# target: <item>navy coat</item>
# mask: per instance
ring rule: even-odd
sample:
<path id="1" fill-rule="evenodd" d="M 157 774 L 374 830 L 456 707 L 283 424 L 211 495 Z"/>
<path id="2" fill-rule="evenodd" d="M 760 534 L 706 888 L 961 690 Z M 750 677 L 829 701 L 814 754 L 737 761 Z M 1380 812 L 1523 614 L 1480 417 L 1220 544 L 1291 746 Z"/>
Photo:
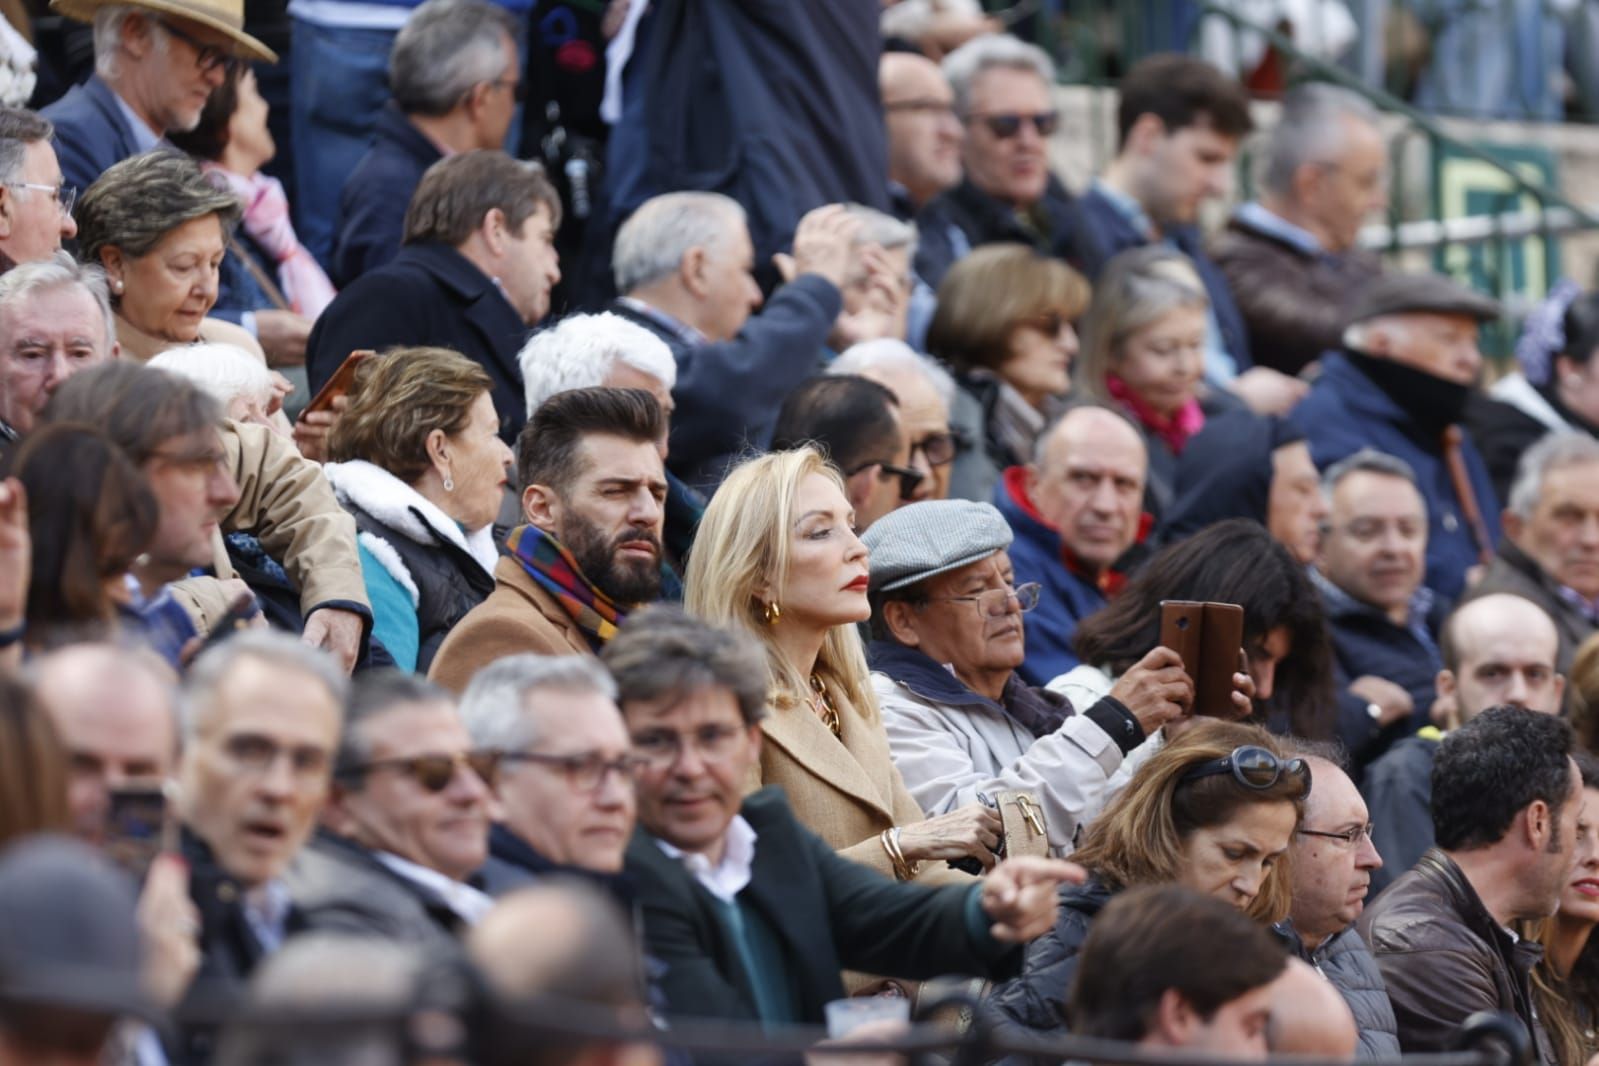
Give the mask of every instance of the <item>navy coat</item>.
<path id="1" fill-rule="evenodd" d="M 1120 210 L 1096 185 L 1075 200 L 1069 236 L 1068 259 L 1092 281 L 1097 281 L 1106 263 L 1117 253 L 1149 244 L 1148 238 L 1134 228 Z M 1174 227 L 1166 232 L 1172 244 L 1191 259 L 1207 291 L 1222 341 L 1240 373 L 1253 365 L 1248 342 L 1248 332 L 1225 276 L 1205 252 L 1202 236 L 1197 227 Z"/>
<path id="2" fill-rule="evenodd" d="M 1479 562 L 1478 550 L 1460 506 L 1439 441 L 1423 440 L 1408 413 L 1343 353 L 1330 353 L 1321 360 L 1322 371 L 1307 396 L 1293 411 L 1290 418 L 1304 430 L 1315 463 L 1320 470 L 1366 446 L 1405 460 L 1412 467 L 1427 505 L 1429 524 L 1426 585 L 1445 600 L 1458 600 L 1464 588 L 1466 571 Z M 1500 538 L 1499 507 L 1486 464 L 1467 435 L 1461 445 L 1470 483 L 1490 537 L 1496 544 Z"/>
<path id="3" fill-rule="evenodd" d="M 66 186 L 75 186 L 81 193 L 112 165 L 139 152 L 140 148 L 111 88 L 94 74 L 85 83 L 73 87 L 61 98 L 43 110 L 42 115 L 55 124 L 55 147 Z"/>
<path id="4" fill-rule="evenodd" d="M 412 196 L 425 170 L 443 157 L 440 151 L 391 101 L 379 114 L 372 145 L 346 180 L 340 195 L 340 222 L 335 238 L 331 277 L 341 287 L 394 259 L 401 249 L 405 216 Z"/>
<path id="5" fill-rule="evenodd" d="M 495 283 L 457 250 L 443 244 L 427 243 L 406 246 L 392 263 L 371 272 L 344 289 L 319 318 L 308 341 L 306 364 L 311 393 L 318 391 L 352 350 L 419 345 L 448 347 L 479 363 L 494 381 L 492 399 L 501 420 L 501 438 L 512 444 L 525 421 L 525 394 L 517 357 L 529 330 Z"/>
<path id="6" fill-rule="evenodd" d="M 1047 220 L 1048 233 L 1040 233 L 1023 226 L 1012 208 L 979 189 L 968 179 L 931 201 L 923 211 L 928 220 L 936 220 L 957 226 L 972 247 L 999 242 L 1017 242 L 1031 245 L 1044 255 L 1066 258 L 1070 251 L 1074 212 L 1072 196 L 1058 179 L 1050 174 L 1038 209 Z M 934 288 L 942 280 L 943 270 L 934 277 L 924 277 Z M 926 223 L 918 219 L 919 227 Z"/>

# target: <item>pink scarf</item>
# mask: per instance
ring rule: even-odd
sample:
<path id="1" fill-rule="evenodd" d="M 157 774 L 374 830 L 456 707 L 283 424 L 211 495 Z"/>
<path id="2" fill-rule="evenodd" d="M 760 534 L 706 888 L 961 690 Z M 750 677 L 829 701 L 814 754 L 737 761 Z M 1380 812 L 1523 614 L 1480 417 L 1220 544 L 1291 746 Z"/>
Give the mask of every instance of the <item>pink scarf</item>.
<path id="1" fill-rule="evenodd" d="M 1137 422 L 1165 443 L 1174 455 L 1181 455 L 1189 439 L 1204 426 L 1205 417 L 1196 399 L 1190 397 L 1174 415 L 1167 417 L 1157 412 L 1118 376 L 1113 373 L 1106 375 L 1107 391 L 1129 411 Z"/>
<path id="2" fill-rule="evenodd" d="M 277 280 L 291 309 L 312 320 L 316 319 L 336 295 L 336 291 L 321 267 L 299 241 L 292 225 L 287 198 L 281 183 L 276 179 L 261 173 L 246 178 L 210 162 L 203 164 L 205 171 L 221 175 L 243 204 L 242 229 L 275 261 Z"/>

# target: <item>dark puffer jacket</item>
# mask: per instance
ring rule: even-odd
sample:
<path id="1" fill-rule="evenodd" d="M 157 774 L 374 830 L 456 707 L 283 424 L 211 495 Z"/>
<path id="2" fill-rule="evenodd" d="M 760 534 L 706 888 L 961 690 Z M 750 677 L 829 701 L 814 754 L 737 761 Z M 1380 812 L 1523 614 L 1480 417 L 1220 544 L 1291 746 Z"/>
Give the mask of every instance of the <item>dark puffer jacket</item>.
<path id="1" fill-rule="evenodd" d="M 1054 930 L 1026 945 L 1022 975 L 996 987 L 984 1005 L 987 1020 L 997 1033 L 1028 1037 L 1045 1037 L 1068 1033 L 1064 1007 L 1080 953 L 1094 919 L 1116 892 L 1092 875 L 1082 886 L 1063 886 L 1059 892 L 1060 910 Z"/>
<path id="2" fill-rule="evenodd" d="M 1353 925 L 1324 942 L 1316 951 L 1302 954 L 1342 995 L 1350 1009 L 1359 1031 L 1358 1059 L 1389 1061 L 1399 1058 L 1401 1052 L 1394 1013 L 1379 965 Z"/>

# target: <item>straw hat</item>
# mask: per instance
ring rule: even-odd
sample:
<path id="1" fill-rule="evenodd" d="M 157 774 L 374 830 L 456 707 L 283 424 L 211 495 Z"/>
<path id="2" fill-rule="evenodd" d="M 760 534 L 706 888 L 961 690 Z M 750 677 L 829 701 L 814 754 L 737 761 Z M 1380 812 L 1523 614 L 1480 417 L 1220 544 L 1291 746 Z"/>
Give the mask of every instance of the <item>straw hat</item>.
<path id="1" fill-rule="evenodd" d="M 78 21 L 92 22 L 97 11 L 106 6 L 126 6 L 171 16 L 213 29 L 230 37 L 237 45 L 236 54 L 245 58 L 276 62 L 278 55 L 256 38 L 244 32 L 243 0 L 52 0 L 50 5 L 53 10 Z"/>

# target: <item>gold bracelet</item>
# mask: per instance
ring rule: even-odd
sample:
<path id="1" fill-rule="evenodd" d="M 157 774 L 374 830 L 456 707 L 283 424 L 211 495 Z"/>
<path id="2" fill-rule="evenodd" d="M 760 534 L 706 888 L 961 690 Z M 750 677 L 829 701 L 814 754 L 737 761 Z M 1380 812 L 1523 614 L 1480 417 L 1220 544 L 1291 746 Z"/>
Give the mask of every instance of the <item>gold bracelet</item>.
<path id="1" fill-rule="evenodd" d="M 921 864 L 909 862 L 904 855 L 899 841 L 900 830 L 898 826 L 884 831 L 881 839 L 885 849 L 888 853 L 898 880 L 907 881 L 914 879 L 919 871 Z"/>

